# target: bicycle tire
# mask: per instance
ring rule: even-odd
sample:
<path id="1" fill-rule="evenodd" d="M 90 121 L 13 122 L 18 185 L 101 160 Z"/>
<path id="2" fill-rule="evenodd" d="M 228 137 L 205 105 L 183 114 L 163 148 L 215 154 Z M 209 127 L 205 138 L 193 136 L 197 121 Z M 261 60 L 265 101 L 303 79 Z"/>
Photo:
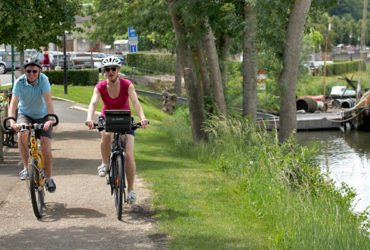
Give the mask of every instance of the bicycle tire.
<path id="1" fill-rule="evenodd" d="M 38 219 L 42 218 L 43 209 L 44 205 L 44 191 L 43 187 L 40 187 L 40 175 L 37 161 L 34 157 L 30 159 L 29 168 L 29 184 L 30 182 L 29 188 L 32 204 L 33 210 L 35 215 Z"/>
<path id="2" fill-rule="evenodd" d="M 123 195 L 124 187 L 124 171 L 123 166 L 122 155 L 117 155 L 116 160 L 116 165 L 117 175 L 115 181 L 116 187 L 115 192 L 116 208 L 117 216 L 118 220 L 121 220 L 122 216 Z"/>

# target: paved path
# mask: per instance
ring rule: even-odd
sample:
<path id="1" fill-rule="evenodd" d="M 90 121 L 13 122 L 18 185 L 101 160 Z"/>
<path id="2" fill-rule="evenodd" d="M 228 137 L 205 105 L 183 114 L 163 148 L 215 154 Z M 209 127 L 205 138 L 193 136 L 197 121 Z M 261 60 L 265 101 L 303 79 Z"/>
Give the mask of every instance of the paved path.
<path id="1" fill-rule="evenodd" d="M 55 129 L 52 149 L 54 161 L 53 173 L 57 186 L 57 190 L 54 194 L 46 193 L 46 203 L 47 209 L 42 220 L 37 220 L 34 215 L 25 182 L 18 180 L 17 175 L 22 168 L 16 164 L 10 165 L 0 165 L 0 190 L 4 190 L 0 195 L 0 249 L 162 249 L 166 248 L 167 236 L 157 234 L 153 228 L 152 212 L 149 207 L 150 197 L 150 191 L 146 189 L 147 185 L 141 178 L 137 177 L 136 185 L 138 200 L 135 205 L 124 205 L 123 218 L 121 222 L 116 219 L 113 199 L 105 179 L 98 176 L 96 167 L 99 163 L 99 135 L 97 131 L 88 131 L 82 123 L 85 119 L 87 113 L 68 108 L 74 104 L 67 102 L 54 100 L 56 112 L 60 117 L 61 123 Z M 17 157 L 16 149 L 9 149 L 6 153 L 7 160 L 11 157 Z"/>
<path id="2" fill-rule="evenodd" d="M 0 86 L 7 86 L 11 87 L 12 81 L 11 74 L 0 74 Z"/>

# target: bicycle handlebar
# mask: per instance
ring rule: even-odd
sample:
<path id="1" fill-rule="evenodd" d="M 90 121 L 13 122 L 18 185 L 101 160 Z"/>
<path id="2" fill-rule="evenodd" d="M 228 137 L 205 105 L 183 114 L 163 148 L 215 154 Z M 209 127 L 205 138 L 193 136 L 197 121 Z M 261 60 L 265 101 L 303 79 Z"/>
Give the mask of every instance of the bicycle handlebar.
<path id="1" fill-rule="evenodd" d="M 32 129 L 39 130 L 43 129 L 44 123 L 35 123 L 31 125 L 22 125 L 21 131 L 28 130 Z M 4 119 L 3 124 L 4 129 L 8 131 L 14 131 L 12 127 L 8 126 L 7 123 L 8 120 L 12 120 L 16 121 L 16 118 L 14 117 L 6 117 L 8 118 Z M 54 122 L 53 127 L 59 124 L 59 119 L 57 115 L 53 114 L 48 114 L 41 119 L 44 119 L 48 117 L 53 117 L 56 119 L 48 119 L 50 120 L 54 120 Z"/>
<path id="2" fill-rule="evenodd" d="M 131 128 L 132 130 L 136 130 L 137 128 L 141 128 L 141 122 L 135 123 L 137 122 L 132 122 L 131 124 Z M 105 129 L 105 125 L 103 124 L 94 123 L 94 128 L 99 129 L 97 130 L 101 131 Z M 148 123 L 149 125 L 149 120 Z"/>

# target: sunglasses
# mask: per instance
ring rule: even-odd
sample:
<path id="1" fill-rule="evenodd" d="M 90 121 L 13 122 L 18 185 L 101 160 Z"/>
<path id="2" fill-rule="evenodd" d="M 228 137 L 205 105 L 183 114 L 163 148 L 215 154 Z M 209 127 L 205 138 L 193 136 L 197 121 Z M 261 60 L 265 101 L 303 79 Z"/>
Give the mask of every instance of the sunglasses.
<path id="1" fill-rule="evenodd" d="M 31 72 L 35 74 L 39 71 L 37 70 L 26 70 L 26 71 L 29 75 Z"/>
<path id="2" fill-rule="evenodd" d="M 104 68 L 105 72 L 109 72 L 111 69 L 114 73 L 115 72 L 117 68 L 115 67 L 111 67 L 113 68 L 106 67 L 108 68 Z"/>

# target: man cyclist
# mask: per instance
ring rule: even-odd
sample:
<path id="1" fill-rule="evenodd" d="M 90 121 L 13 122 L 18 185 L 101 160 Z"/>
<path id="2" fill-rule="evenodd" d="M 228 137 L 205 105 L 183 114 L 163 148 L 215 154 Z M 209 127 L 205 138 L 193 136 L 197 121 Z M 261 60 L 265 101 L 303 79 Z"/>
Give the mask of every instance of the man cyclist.
<path id="1" fill-rule="evenodd" d="M 142 127 L 145 128 L 148 123 L 148 121 L 145 117 L 143 110 L 139 101 L 133 84 L 127 79 L 120 78 L 118 74 L 120 69 L 120 60 L 114 56 L 109 56 L 102 61 L 102 66 L 104 69 L 106 79 L 98 83 L 94 89 L 85 123 L 90 129 L 94 128 L 93 116 L 100 98 L 102 99 L 104 105 L 100 116 L 104 116 L 104 111 L 112 109 L 121 110 L 130 110 L 129 97 L 139 117 Z M 127 135 L 127 141 L 125 155 L 126 174 L 128 183 L 128 203 L 133 204 L 136 200 L 136 195 L 134 191 L 134 183 L 136 171 L 136 167 L 134 157 L 134 131 L 130 131 Z M 103 131 L 101 133 L 101 148 L 102 162 L 98 169 L 99 176 L 104 177 L 107 173 L 111 148 L 111 142 L 114 134 Z"/>
<path id="2" fill-rule="evenodd" d="M 17 121 L 10 120 L 10 125 L 18 133 L 18 149 L 23 162 L 24 168 L 19 174 L 21 180 L 28 178 L 28 171 L 27 171 L 29 152 L 28 139 L 29 131 L 20 131 L 22 124 L 37 123 L 44 123 L 43 129 L 40 133 L 40 137 L 41 151 L 44 157 L 44 161 L 46 172 L 46 185 L 49 192 L 53 192 L 56 190 L 56 186 L 52 176 L 52 161 L 51 142 L 53 121 L 46 119 L 48 118 L 42 119 L 48 114 L 54 114 L 54 109 L 51 96 L 51 89 L 48 77 L 41 72 L 41 61 L 36 58 L 30 58 L 25 61 L 24 69 L 25 74 L 19 77 L 16 82 L 13 89 L 10 105 L 8 112 L 8 116 L 15 117 L 16 108 L 18 107 Z"/>

